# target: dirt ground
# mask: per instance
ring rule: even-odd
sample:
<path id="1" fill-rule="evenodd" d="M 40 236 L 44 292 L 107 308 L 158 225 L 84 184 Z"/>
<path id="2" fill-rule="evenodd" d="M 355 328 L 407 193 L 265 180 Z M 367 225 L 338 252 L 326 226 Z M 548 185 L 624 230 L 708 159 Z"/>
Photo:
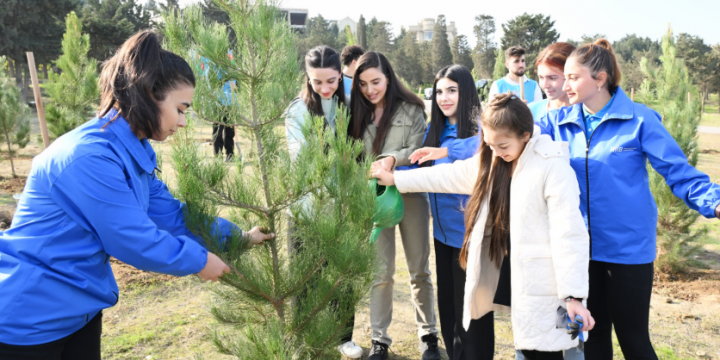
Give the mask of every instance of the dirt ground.
<path id="1" fill-rule="evenodd" d="M 209 312 L 214 284 L 203 283 L 194 276 L 183 278 L 147 273 L 113 259 L 112 266 L 121 291 L 120 301 L 116 306 L 104 311 L 103 330 L 103 359 L 195 359 L 201 356 L 205 359 L 231 359 L 216 351 L 208 334 L 218 326 Z M 692 359 L 720 359 L 720 221 L 700 219 L 697 225 L 710 227 L 709 240 L 694 260 L 700 265 L 676 275 L 656 274 L 653 294 L 651 302 L 650 327 L 652 339 L 661 360 Z M 409 288 L 409 278 L 400 236 L 398 232 L 393 322 L 389 331 L 394 340 L 390 359 L 419 359 L 418 342 Z M 15 168 L 19 178 L 12 179 L 9 161 L 0 160 L 0 223 L 4 212 L 8 216 L 15 212 L 12 194 L 21 192 L 31 165 L 32 156 L 37 155 L 43 148 L 32 141 L 15 162 Z M 720 135 L 701 134 L 699 141 L 701 152 L 698 168 L 710 175 L 714 182 L 720 182 Z M 514 359 L 510 318 L 503 314 L 496 314 L 496 359 Z M 366 305 L 358 309 L 354 340 L 368 351 L 370 344 L 369 310 Z M 173 178 L 167 143 L 152 143 L 164 158 L 163 177 L 172 187 Z M 210 136 L 210 126 L 201 127 L 198 137 L 204 144 Z M 431 270 L 436 285 L 434 255 L 431 253 Z M 615 343 L 615 359 L 623 359 L 619 347 Z M 241 141 L 240 145 L 244 152 L 248 150 L 248 141 Z M 6 159 L 6 153 L 0 153 L 0 159 Z M 211 153 L 210 147 L 205 145 L 206 152 Z"/>

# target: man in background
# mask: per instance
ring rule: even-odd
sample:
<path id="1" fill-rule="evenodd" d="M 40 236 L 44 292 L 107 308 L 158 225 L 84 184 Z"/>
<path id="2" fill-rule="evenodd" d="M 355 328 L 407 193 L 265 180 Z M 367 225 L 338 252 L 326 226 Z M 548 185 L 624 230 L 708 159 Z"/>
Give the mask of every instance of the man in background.
<path id="1" fill-rule="evenodd" d="M 359 45 L 351 45 L 344 48 L 341 53 L 341 62 L 343 66 L 343 82 L 346 98 L 347 105 L 349 106 L 351 93 L 351 88 L 352 84 L 353 76 L 355 72 L 357 60 L 365 53 L 364 49 Z"/>
<path id="2" fill-rule="evenodd" d="M 524 82 L 524 99 L 526 103 L 529 103 L 543 99 L 541 90 L 536 81 L 532 80 L 525 76 L 526 64 L 525 54 L 526 50 L 519 46 L 514 46 L 507 49 L 505 53 L 505 65 L 509 71 L 506 76 L 498 80 L 494 81 L 489 92 L 488 99 L 492 99 L 494 95 L 510 91 L 520 98 L 520 83 Z"/>

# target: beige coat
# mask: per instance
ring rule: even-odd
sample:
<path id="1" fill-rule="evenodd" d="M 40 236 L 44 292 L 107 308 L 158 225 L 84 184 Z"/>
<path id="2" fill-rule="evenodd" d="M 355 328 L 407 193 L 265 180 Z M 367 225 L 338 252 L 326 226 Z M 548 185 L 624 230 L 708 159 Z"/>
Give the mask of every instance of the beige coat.
<path id="1" fill-rule="evenodd" d="M 421 107 L 406 102 L 402 102 L 391 120 L 391 125 L 385 137 L 384 144 L 376 159 L 381 159 L 390 156 L 395 157 L 395 162 L 394 167 L 411 165 L 408 158 L 414 151 L 421 147 L 426 129 L 426 115 Z M 370 120 L 363 135 L 364 151 L 365 156 L 370 156 L 372 153 L 373 142 L 376 136 L 377 128 Z"/>
<path id="2" fill-rule="evenodd" d="M 513 334 L 516 349 L 555 351 L 577 347 L 577 340 L 571 340 L 565 329 L 556 329 L 557 309 L 565 306 L 565 297 L 588 298 L 589 237 L 579 209 L 579 186 L 574 172 L 570 166 L 566 143 L 554 142 L 536 126 L 535 131 L 521 156 L 514 172 L 511 187 L 510 221 L 512 302 L 511 307 Z M 488 212 L 488 201 L 483 201 L 471 238 L 468 259 L 463 315 L 463 325 L 467 330 L 471 319 L 478 319 L 498 306 L 492 304 L 500 271 L 488 258 L 489 244 L 486 227 Z M 471 194 L 478 175 L 479 154 L 467 160 L 420 169 L 395 173 L 395 182 L 400 192 L 429 192 Z"/>

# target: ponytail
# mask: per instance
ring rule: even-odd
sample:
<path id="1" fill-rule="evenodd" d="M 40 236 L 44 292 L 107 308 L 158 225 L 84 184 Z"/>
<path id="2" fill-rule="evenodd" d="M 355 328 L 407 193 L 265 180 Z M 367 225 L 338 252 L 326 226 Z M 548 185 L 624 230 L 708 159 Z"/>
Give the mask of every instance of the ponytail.
<path id="1" fill-rule="evenodd" d="M 604 72 L 607 74 L 607 84 L 610 94 L 614 93 L 620 84 L 622 76 L 620 68 L 610 42 L 605 39 L 598 39 L 593 43 L 584 45 L 576 49 L 570 56 L 575 59 L 581 65 L 589 68 L 594 79 L 595 79 L 599 73 Z"/>
<path id="2" fill-rule="evenodd" d="M 102 117 L 114 108 L 126 119 L 135 135 L 151 137 L 160 130 L 160 109 L 157 102 L 164 100 L 168 92 L 183 84 L 195 87 L 195 79 L 191 68 L 183 58 L 169 51 L 162 49 L 156 35 L 150 31 L 142 31 L 129 38 L 112 57 L 105 62 L 100 78 L 101 102 L 97 116 Z"/>

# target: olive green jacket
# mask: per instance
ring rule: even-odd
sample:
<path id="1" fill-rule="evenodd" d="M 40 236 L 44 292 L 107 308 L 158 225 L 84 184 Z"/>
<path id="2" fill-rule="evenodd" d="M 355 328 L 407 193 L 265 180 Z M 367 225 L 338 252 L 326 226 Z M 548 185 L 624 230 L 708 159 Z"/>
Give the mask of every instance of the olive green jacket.
<path id="1" fill-rule="evenodd" d="M 413 152 L 422 146 L 423 141 L 426 130 L 426 115 L 422 108 L 414 104 L 402 102 L 391 120 L 391 124 L 390 128 L 386 134 L 384 142 L 379 155 L 374 158 L 377 160 L 391 156 L 395 158 L 395 163 L 393 168 L 400 166 L 407 166 L 411 165 L 409 157 Z M 368 125 L 363 135 L 364 153 L 367 156 L 373 156 L 372 149 L 378 128 L 372 122 L 372 120 L 368 120 Z"/>

